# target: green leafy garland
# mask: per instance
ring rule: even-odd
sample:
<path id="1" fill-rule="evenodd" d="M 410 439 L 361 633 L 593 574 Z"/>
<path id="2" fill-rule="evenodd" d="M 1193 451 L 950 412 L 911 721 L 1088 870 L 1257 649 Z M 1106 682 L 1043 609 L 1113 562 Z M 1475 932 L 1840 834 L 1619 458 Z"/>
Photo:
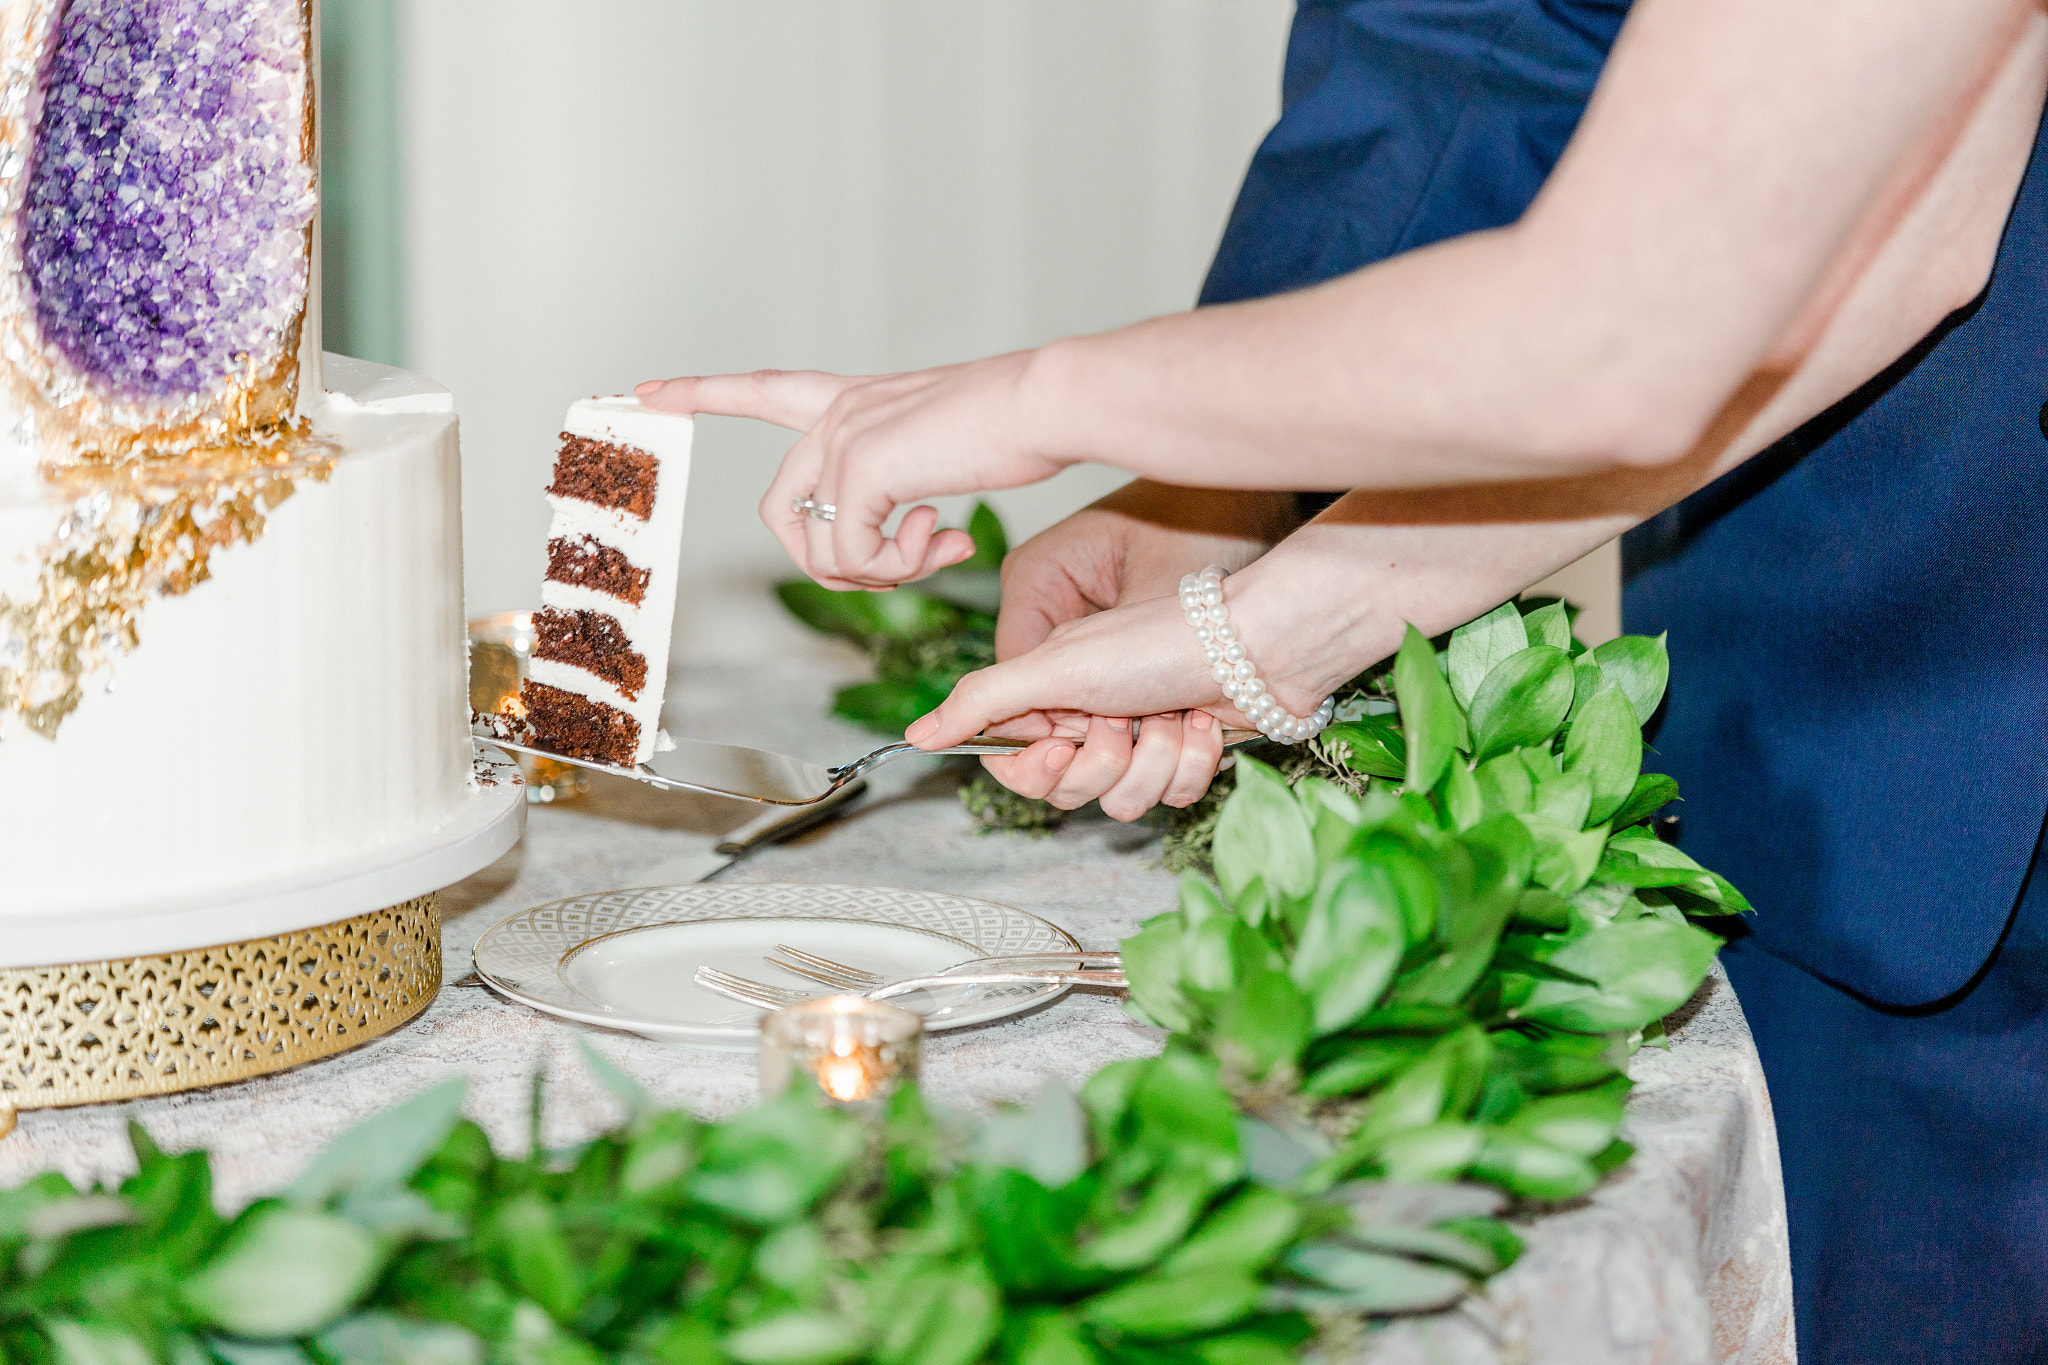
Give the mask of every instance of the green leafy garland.
<path id="1" fill-rule="evenodd" d="M 420 1095 L 337 1141 L 283 1194 L 221 1217 L 204 1153 L 166 1155 L 132 1127 L 138 1174 L 85 1193 L 54 1173 L 0 1196 L 0 1365 L 485 1365 L 702 1364 L 1281 1365 L 1312 1339 L 1340 1348 L 1371 1316 L 1440 1309 L 1513 1260 L 1521 1244 L 1498 1214 L 1582 1194 L 1629 1151 L 1617 1136 L 1630 1050 L 1698 987 L 1719 941 L 1688 920 L 1747 908 L 1729 884 L 1650 836 L 1640 823 L 1674 794 L 1667 779 L 1640 775 L 1641 728 L 1665 685 L 1662 642 L 1629 637 L 1588 653 L 1571 645 L 1561 610 L 1507 607 L 1453 633 L 1442 652 L 1412 630 L 1381 689 L 1400 709 L 1331 727 L 1345 780 L 1305 775 L 1291 789 L 1276 770 L 1249 759 L 1214 825 L 1215 881 L 1184 877 L 1179 905 L 1122 944 L 1137 1009 L 1172 1032 L 1162 1056 L 1106 1066 L 1076 1094 L 1053 1082 L 1033 1105 L 978 1123 L 937 1117 L 906 1087 L 878 1114 L 857 1116 L 795 1093 L 714 1124 L 654 1108 L 600 1058 L 589 1062 L 633 1111 L 625 1127 L 565 1153 L 540 1150 L 537 1089 L 531 1157 L 504 1158 L 458 1112 L 459 1084 Z"/>

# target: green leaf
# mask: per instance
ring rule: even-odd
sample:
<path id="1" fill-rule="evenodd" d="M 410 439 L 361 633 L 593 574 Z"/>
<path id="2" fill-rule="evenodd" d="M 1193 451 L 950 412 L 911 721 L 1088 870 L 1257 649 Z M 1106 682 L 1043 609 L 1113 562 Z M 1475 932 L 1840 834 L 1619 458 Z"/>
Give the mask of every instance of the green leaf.
<path id="1" fill-rule="evenodd" d="M 828 1253 L 820 1232 L 810 1222 L 792 1222 L 775 1229 L 756 1246 L 753 1258 L 754 1269 L 765 1282 L 794 1295 L 805 1295 L 821 1284 Z"/>
<path id="2" fill-rule="evenodd" d="M 1378 1154 L 1379 1167 L 1388 1180 L 1403 1183 L 1424 1183 L 1454 1179 L 1469 1167 L 1479 1152 L 1482 1140 L 1480 1131 L 1475 1125 L 1453 1121 L 1444 1121 L 1395 1133 L 1381 1144 Z"/>
<path id="3" fill-rule="evenodd" d="M 1328 725 L 1319 737 L 1321 743 L 1338 757 L 1343 764 L 1354 772 L 1395 780 L 1406 776 L 1406 744 L 1399 724 L 1391 715 L 1369 715 L 1355 720 Z"/>
<path id="4" fill-rule="evenodd" d="M 703 1140 L 702 1126 L 686 1112 L 671 1111 L 649 1117 L 638 1127 L 625 1154 L 619 1173 L 620 1190 L 628 1196 L 641 1196 L 671 1188 L 695 1168 Z"/>
<path id="5" fill-rule="evenodd" d="M 1162 1163 L 1200 1167 L 1219 1185 L 1242 1174 L 1236 1108 L 1218 1080 L 1215 1061 L 1175 1047 L 1137 1067 L 1126 1114 L 1137 1125 L 1136 1141 L 1150 1148 Z"/>
<path id="6" fill-rule="evenodd" d="M 1538 837 L 1538 854 L 1532 874 L 1540 885 L 1559 897 L 1569 897 L 1581 889 L 1594 874 L 1608 839 L 1606 827 L 1600 826 L 1581 831 L 1571 831 L 1568 827 L 1545 826 L 1545 833 Z M 1529 824 L 1534 824 L 1542 817 L 1524 817 Z"/>
<path id="7" fill-rule="evenodd" d="M 700 1166 L 689 1182 L 690 1193 L 699 1201 L 750 1222 L 766 1225 L 782 1222 L 806 1210 L 837 1181 L 866 1140 L 859 1122 L 849 1116 L 823 1107 L 795 1088 L 782 1098 L 739 1113 L 708 1129 Z"/>
<path id="8" fill-rule="evenodd" d="M 1631 1083 L 1624 1075 L 1587 1090 L 1534 1098 L 1502 1127 L 1506 1130 L 1536 1139 L 1590 1160 L 1605 1150 L 1615 1138 Z"/>
<path id="9" fill-rule="evenodd" d="M 1299 1247 L 1288 1258 L 1291 1269 L 1342 1293 L 1345 1304 L 1358 1311 L 1375 1314 L 1420 1313 L 1449 1307 L 1469 1292 L 1470 1280 L 1463 1273 L 1401 1256 L 1363 1250 L 1326 1241 Z"/>
<path id="10" fill-rule="evenodd" d="M 1347 1143 L 1347 1152 L 1358 1157 L 1372 1156 L 1392 1134 L 1431 1125 L 1446 1115 L 1460 1117 L 1475 1095 L 1485 1070 L 1487 1041 L 1477 1026 L 1468 1025 L 1436 1041 L 1420 1059 L 1395 1076 L 1373 1100 L 1362 1125 Z"/>
<path id="11" fill-rule="evenodd" d="M 981 1357 L 1002 1326 L 1002 1298 L 987 1271 L 979 1262 L 967 1262 L 915 1277 L 892 1297 L 877 1325 L 880 1338 L 873 1355 L 879 1365 L 968 1365 Z"/>
<path id="12" fill-rule="evenodd" d="M 1495 667 L 1513 655 L 1527 648 L 1532 642 L 1516 603 L 1508 602 L 1451 633 L 1447 651 L 1449 686 L 1459 705 L 1471 710 L 1475 696 L 1484 680 Z"/>
<path id="13" fill-rule="evenodd" d="M 1475 1177 L 1494 1183 L 1522 1197 L 1548 1201 L 1566 1200 L 1588 1192 L 1598 1181 L 1598 1174 L 1585 1159 L 1534 1138 L 1511 1131 L 1497 1129 L 1489 1134 L 1472 1169 Z"/>
<path id="14" fill-rule="evenodd" d="M 1280 1342 L 1264 1337 L 1241 1334 L 1207 1339 L 1196 1344 L 1195 1350 L 1201 1365 L 1296 1365 L 1299 1353 Z"/>
<path id="15" fill-rule="evenodd" d="M 1057 1313 L 1043 1312 L 1032 1316 L 1018 1334 L 1019 1344 L 1008 1358 L 1016 1365 L 1100 1365 L 1101 1357 L 1083 1338 L 1077 1324 Z"/>
<path id="16" fill-rule="evenodd" d="M 837 1362 L 853 1360 L 862 1353 L 864 1345 L 861 1335 L 849 1324 L 838 1317 L 812 1312 L 786 1312 L 749 1326 L 725 1338 L 721 1345 L 724 1354 L 743 1365 L 833 1365 Z"/>
<path id="17" fill-rule="evenodd" d="M 1238 1127 L 1246 1172 L 1253 1180 L 1272 1185 L 1289 1185 L 1315 1163 L 1331 1155 L 1329 1143 L 1313 1130 L 1295 1127 L 1287 1131 L 1261 1120 L 1239 1116 Z"/>
<path id="18" fill-rule="evenodd" d="M 1007 535 L 999 516 L 985 501 L 977 501 L 968 521 L 966 529 L 977 547 L 974 556 L 959 566 L 985 570 L 998 570 L 1009 550 Z"/>
<path id="19" fill-rule="evenodd" d="M 1475 757 L 1481 761 L 1520 747 L 1548 743 L 1564 721 L 1572 701 L 1574 685 L 1572 662 L 1563 650 L 1541 644 L 1523 650 L 1497 665 L 1480 686 L 1471 707 Z"/>
<path id="20" fill-rule="evenodd" d="M 1471 772 L 1463 762 L 1453 760 L 1446 769 L 1433 792 L 1434 805 L 1442 814 L 1445 827 L 1455 832 L 1462 832 L 1478 822 L 1486 813 L 1483 797 Z"/>
<path id="21" fill-rule="evenodd" d="M 850 685 L 835 693 L 833 713 L 879 733 L 898 735 L 913 721 L 942 704 L 948 695 L 947 690 L 920 679 L 915 681 L 877 680 Z"/>
<path id="22" fill-rule="evenodd" d="M 1522 1239 L 1506 1224 L 1492 1217 L 1473 1216 L 1449 1220 L 1438 1224 L 1438 1230 L 1450 1233 L 1471 1243 L 1491 1258 L 1496 1271 L 1512 1265 L 1519 1257 L 1523 1248 Z"/>
<path id="23" fill-rule="evenodd" d="M 334 1215 L 288 1204 L 264 1203 L 247 1210 L 223 1245 L 181 1289 L 185 1306 L 200 1321 L 237 1336 L 260 1339 L 293 1338 L 314 1334 L 338 1319 L 371 1288 L 383 1259 L 375 1237 L 364 1228 Z"/>
<path id="24" fill-rule="evenodd" d="M 451 1323 L 421 1321 L 382 1311 L 353 1314 L 322 1333 L 316 1342 L 325 1358 L 354 1365 L 483 1365 L 484 1346 L 471 1332 Z"/>
<path id="25" fill-rule="evenodd" d="M 599 1052 L 586 1037 L 578 1036 L 577 1041 L 578 1049 L 586 1065 L 604 1088 L 626 1107 L 629 1117 L 636 1120 L 652 1115 L 657 1110 L 653 1100 L 636 1081 Z"/>
<path id="26" fill-rule="evenodd" d="M 156 1365 L 155 1359 L 147 1346 L 126 1332 L 110 1325 L 90 1324 L 62 1319 L 49 1319 L 44 1324 L 56 1349 L 56 1358 L 60 1365 Z"/>
<path id="27" fill-rule="evenodd" d="M 1430 1048 L 1432 1038 L 1397 1036 L 1346 1040 L 1343 1052 L 1311 1073 L 1301 1088 L 1309 1095 L 1325 1097 L 1360 1093 L 1410 1063 Z"/>
<path id="28" fill-rule="evenodd" d="M 1584 823 L 1599 825 L 1621 809 L 1633 791 L 1640 768 L 1643 747 L 1639 723 L 1630 702 L 1617 686 L 1604 682 L 1574 720 L 1565 742 L 1563 766 L 1567 774 L 1584 776 L 1590 783 L 1590 808 Z"/>
<path id="29" fill-rule="evenodd" d="M 1310 1036 L 1314 1017 L 1309 1000 L 1284 972 L 1277 970 L 1259 970 L 1243 976 L 1219 1008 L 1215 1028 L 1218 1054 L 1231 1060 L 1250 1078 L 1264 1077 L 1276 1068 L 1293 1064 Z"/>
<path id="30" fill-rule="evenodd" d="M 1639 727 L 1647 724 L 1661 701 L 1668 681 L 1669 662 L 1664 635 L 1652 637 L 1625 635 L 1601 644 L 1591 652 L 1591 658 L 1606 677 L 1617 685 L 1627 697 L 1636 715 Z"/>
<path id="31" fill-rule="evenodd" d="M 289 1342 L 254 1342 L 217 1336 L 207 1339 L 206 1348 L 227 1365 L 313 1365 L 311 1358 L 296 1344 Z M 192 1365 L 199 1365 L 206 1357 L 193 1346 L 187 1356 Z"/>
<path id="32" fill-rule="evenodd" d="M 1168 1338 L 1213 1331 L 1239 1321 L 1257 1305 L 1262 1290 L 1259 1281 L 1247 1273 L 1226 1266 L 1175 1272 L 1158 1271 L 1079 1304 L 1080 1318 L 1091 1324 L 1141 1338 Z"/>
<path id="33" fill-rule="evenodd" d="M 988 1164 L 1009 1167 L 1026 1172 L 1049 1189 L 1058 1189 L 1078 1177 L 1089 1163 L 1087 1121 L 1075 1092 L 1061 1077 L 1051 1075 L 1042 1084 L 1035 1102 L 1027 1108 L 1005 1108 L 988 1119 L 975 1136 L 972 1159 Z"/>
<path id="34" fill-rule="evenodd" d="M 489 1235 L 511 1285 L 521 1297 L 534 1301 L 560 1323 L 573 1323 L 581 1308 L 585 1294 L 584 1273 L 558 1222 L 556 1207 L 537 1192 L 529 1191 L 513 1197 L 497 1207 L 489 1225 Z"/>
<path id="35" fill-rule="evenodd" d="M 787 611 L 815 630 L 862 644 L 873 637 L 884 633 L 884 624 L 877 605 L 882 595 L 850 591 L 844 592 L 827 589 L 808 579 L 779 582 L 774 591 Z"/>
<path id="36" fill-rule="evenodd" d="M 1236 765 L 1237 785 L 1222 807 L 1215 832 L 1213 859 L 1219 883 L 1234 902 L 1254 880 L 1261 880 L 1269 890 L 1287 897 L 1306 896 L 1315 885 L 1316 863 L 1310 825 L 1287 785 L 1271 767 L 1241 755 Z"/>
<path id="37" fill-rule="evenodd" d="M 1197 1168 L 1164 1171 L 1148 1188 L 1137 1207 L 1123 1217 L 1106 1223 L 1095 1237 L 1078 1249 L 1077 1262 L 1085 1267 L 1130 1272 L 1152 1264 L 1183 1239 L 1200 1216 L 1216 1187 L 1207 1173 Z"/>
<path id="38" fill-rule="evenodd" d="M 1491 1245 L 1469 1239 L 1449 1230 L 1401 1224 L 1383 1223 L 1352 1228 L 1346 1235 L 1349 1241 L 1373 1250 L 1401 1253 L 1443 1262 L 1454 1268 L 1476 1276 L 1491 1275 L 1503 1266 Z M 1468 1164 L 1480 1145 L 1477 1130 L 1470 1130 L 1471 1138 L 1464 1164 Z"/>
<path id="39" fill-rule="evenodd" d="M 1404 785 L 1408 791 L 1426 792 L 1432 789 L 1455 753 L 1469 744 L 1465 715 L 1443 674 L 1438 669 L 1434 649 L 1415 627 L 1409 624 L 1395 660 L 1394 675 L 1401 725 L 1406 745 Z"/>
<path id="40" fill-rule="evenodd" d="M 1275 1191 L 1250 1185 L 1211 1214 L 1162 1264 L 1163 1272 L 1176 1273 L 1200 1269 L 1231 1268 L 1256 1273 L 1282 1252 L 1304 1224 L 1300 1203 Z"/>
<path id="41" fill-rule="evenodd" d="M 1365 813 L 1363 803 L 1348 791 L 1323 778 L 1311 775 L 1301 779 L 1294 791 L 1312 830 L 1312 841 L 1318 866 L 1325 867 L 1343 857 L 1364 823 Z"/>
<path id="42" fill-rule="evenodd" d="M 1705 976 L 1722 940 L 1690 925 L 1675 925 L 1653 917 L 1603 927 L 1554 951 L 1547 960 L 1552 965 L 1600 985 L 1590 986 L 1562 980 L 1539 980 L 1518 1017 L 1577 1032 L 1598 1033 L 1636 1030 L 1676 1009 L 1690 998 Z"/>
<path id="43" fill-rule="evenodd" d="M 506 1365 L 606 1365 L 605 1359 L 587 1343 L 557 1323 L 540 1307 L 530 1302 L 521 1301 L 513 1304 L 508 1331 L 502 1332 L 492 1356 Z"/>
<path id="44" fill-rule="evenodd" d="M 1344 1028 L 1374 1006 L 1399 964 L 1407 944 L 1404 919 L 1385 876 L 1375 876 L 1363 866 L 1340 864 L 1329 869 L 1310 907 L 1306 923 L 1289 967 L 1291 977 L 1311 998 L 1312 1031 L 1319 1036 Z"/>
<path id="45" fill-rule="evenodd" d="M 1178 916 L 1164 914 L 1146 923 L 1138 933 L 1121 941 L 1119 947 L 1130 993 L 1144 1013 L 1160 1026 L 1176 1033 L 1187 1033 L 1195 1027 L 1195 1013 L 1182 988 L 1184 928 Z"/>
<path id="46" fill-rule="evenodd" d="M 1660 773 L 1645 773 L 1638 776 L 1628 797 L 1609 822 L 1613 828 L 1620 830 L 1649 818 L 1665 805 L 1679 798 L 1679 788 L 1674 778 Z"/>
<path id="47" fill-rule="evenodd" d="M 1497 756 L 1478 766 L 1473 776 L 1482 804 L 1483 814 L 1488 817 L 1504 813 L 1527 813 L 1534 809 L 1535 785 L 1527 767 L 1515 753 Z"/>
<path id="48" fill-rule="evenodd" d="M 409 1179 L 446 1140 L 458 1120 L 466 1084 L 458 1079 L 430 1088 L 344 1132 L 322 1149 L 282 1196 L 293 1204 L 312 1205 L 332 1200 L 361 1188 L 375 1189 L 399 1185 Z"/>
<path id="49" fill-rule="evenodd" d="M 1529 644 L 1549 645 L 1569 652 L 1572 644 L 1571 625 L 1568 612 L 1561 601 L 1555 601 L 1524 614 L 1523 621 Z"/>

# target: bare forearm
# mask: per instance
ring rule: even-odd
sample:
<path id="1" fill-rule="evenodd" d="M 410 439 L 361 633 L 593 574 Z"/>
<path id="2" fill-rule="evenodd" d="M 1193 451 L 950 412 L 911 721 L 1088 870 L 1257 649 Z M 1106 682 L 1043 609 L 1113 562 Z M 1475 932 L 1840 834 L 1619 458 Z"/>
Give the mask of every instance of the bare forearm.
<path id="1" fill-rule="evenodd" d="M 1035 439 L 1056 459 L 1098 459 L 1156 477 L 1208 485 L 1415 487 L 1548 477 L 1673 462 L 1695 447 L 1750 384 L 1800 366 L 1877 244 L 1887 239 L 1950 151 L 2013 43 L 2022 10 L 1992 3 L 1924 11 L 1815 3 L 1787 8 L 1766 0 L 1695 6 L 1639 3 L 1580 131 L 1538 202 L 1517 225 L 1407 253 L 1311 291 L 1168 318 L 1047 348 L 1034 359 L 1024 390 Z"/>

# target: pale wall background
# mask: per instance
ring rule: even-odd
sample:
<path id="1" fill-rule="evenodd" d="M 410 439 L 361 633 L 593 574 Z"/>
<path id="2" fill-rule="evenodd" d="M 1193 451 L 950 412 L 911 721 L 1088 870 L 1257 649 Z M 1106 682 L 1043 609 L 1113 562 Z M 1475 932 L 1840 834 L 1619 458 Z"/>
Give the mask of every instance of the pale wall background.
<path id="1" fill-rule="evenodd" d="M 570 399 L 669 374 L 774 367 L 880 372 L 999 352 L 1190 306 L 1249 155 L 1275 116 L 1289 0 L 585 0 L 571 11 L 535 0 L 410 0 L 398 9 L 404 360 L 453 388 L 462 418 L 469 595 L 477 612 L 531 604 L 538 588 L 546 514 L 540 493 L 562 410 Z M 752 510 L 790 436 L 755 424 L 710 418 L 700 423 L 690 497 L 679 658 L 757 657 L 794 641 L 765 587 L 792 570 Z M 1123 480 L 1114 471 L 1086 469 L 994 499 L 1017 535 L 1035 531 Z"/>
<path id="2" fill-rule="evenodd" d="M 330 308 L 330 345 L 343 330 L 359 353 L 403 362 L 451 386 L 462 417 L 466 556 L 472 614 L 532 605 L 543 564 L 546 509 L 540 492 L 567 401 L 662 375 L 771 367 L 877 372 L 992 354 L 1191 305 L 1248 158 L 1278 112 L 1279 73 L 1292 0 L 585 0 L 571 8 L 532 0 L 326 0 L 330 226 L 354 245 L 330 256 Z M 676 650 L 679 661 L 750 660 L 803 647 L 766 590 L 793 570 L 752 511 L 790 435 L 728 418 L 699 423 Z M 1087 467 L 993 499 L 1019 540 L 1123 481 L 1115 471 Z M 1614 630 L 1612 556 L 1569 582 L 1595 638 Z"/>

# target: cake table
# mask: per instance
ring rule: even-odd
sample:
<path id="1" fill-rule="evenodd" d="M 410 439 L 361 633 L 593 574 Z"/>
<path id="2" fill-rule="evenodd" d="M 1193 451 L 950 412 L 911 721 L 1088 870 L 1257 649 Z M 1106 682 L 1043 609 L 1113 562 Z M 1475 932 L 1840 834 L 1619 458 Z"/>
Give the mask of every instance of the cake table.
<path id="1" fill-rule="evenodd" d="M 1360 1343 L 1342 1359 L 1380 1365 L 1500 1362 L 1567 1365 L 1725 1361 L 1773 1365 L 1794 1360 L 1785 1216 L 1768 1094 L 1738 1001 L 1717 971 L 1674 1029 L 1672 1050 L 1638 1053 L 1625 1130 L 1639 1154 L 1588 1198 L 1520 1227 L 1529 1249 L 1480 1296 L 1446 1313 L 1405 1321 Z M 128 1170 L 125 1123 L 134 1118 L 168 1151 L 204 1147 L 215 1153 L 216 1198 L 228 1207 L 283 1187 L 317 1149 L 360 1119 L 454 1073 L 469 1079 L 467 1110 L 506 1151 L 525 1146 L 530 1076 L 547 1072 L 543 1141 L 565 1147 L 623 1119 L 623 1109 L 581 1061 L 579 1046 L 591 1046 L 662 1100 L 709 1115 L 731 1112 L 756 1099 L 753 1056 L 664 1046 L 630 1035 L 565 1023 L 498 999 L 485 989 L 450 985 L 412 1024 L 324 1064 L 191 1094 L 22 1116 L 18 1132 L 0 1143 L 0 1188 L 53 1168 L 80 1180 Z M 947 774 L 909 762 L 876 775 L 870 795 L 843 819 L 753 855 L 718 875 L 723 880 L 892 884 L 950 891 L 1006 903 L 1058 922 L 1090 948 L 1105 948 L 1174 901 L 1174 877 L 1158 869 L 1150 831 L 1082 817 L 1051 838 L 975 837 Z M 597 777 L 588 798 L 533 810 L 523 845 L 442 894 L 448 979 L 460 982 L 477 936 L 512 911 L 580 892 L 694 879 L 713 866 L 715 833 L 751 812 Z M 1048 1074 L 1078 1082 L 1106 1063 L 1158 1051 L 1161 1034 L 1131 1022 L 1108 994 L 1075 992 L 1029 1016 L 927 1037 L 922 1083 L 936 1104 L 963 1106 L 1029 1098 Z M 825 655 L 781 671 L 684 672 L 670 685 L 675 732 L 732 739 L 731 716 L 747 716 L 747 738 L 770 747 L 828 758 L 871 748 L 870 736 L 824 715 L 832 685 L 852 676 L 846 663 Z"/>

